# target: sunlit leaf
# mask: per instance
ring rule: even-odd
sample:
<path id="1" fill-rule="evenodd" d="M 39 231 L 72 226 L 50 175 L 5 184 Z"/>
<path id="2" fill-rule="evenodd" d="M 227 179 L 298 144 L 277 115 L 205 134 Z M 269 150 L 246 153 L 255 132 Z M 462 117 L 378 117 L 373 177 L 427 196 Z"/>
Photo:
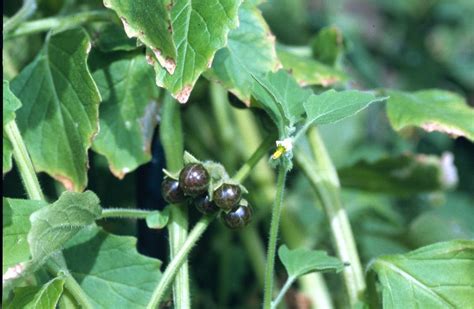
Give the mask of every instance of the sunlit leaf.
<path id="1" fill-rule="evenodd" d="M 251 73 L 254 74 L 262 74 L 276 69 L 279 64 L 275 50 L 275 39 L 257 7 L 249 1 L 245 1 L 241 6 L 239 10 L 239 27 L 229 32 L 227 46 L 219 50 L 216 54 L 211 69 L 205 73 L 211 79 L 220 81 L 223 86 L 231 91 L 242 101 L 249 105 L 253 80 Z"/>
<path id="2" fill-rule="evenodd" d="M 430 132 L 435 131 L 446 133 L 453 137 L 464 136 L 474 142 L 474 108 L 467 105 L 465 99 L 457 94 L 451 92 L 440 90 L 424 90 L 411 93 L 391 90 L 387 92 L 390 97 L 387 104 L 387 111 L 390 122 L 395 130 L 400 130 L 407 127 L 414 126 L 420 127 L 426 131 Z"/>
<path id="3" fill-rule="evenodd" d="M 474 302 L 474 278 L 472 274 L 474 270 L 474 240 L 460 240 L 433 244 L 405 254 L 379 257 L 372 263 L 371 269 L 376 272 L 381 285 L 383 301 L 383 308 L 412 308 L 416 305 L 421 308 L 469 308 Z"/>
<path id="4" fill-rule="evenodd" d="M 47 204 L 46 202 L 41 201 L 4 198 L 2 211 L 3 217 L 3 237 L 2 246 L 3 250 L 2 269 L 2 274 L 9 268 L 19 263 L 27 261 L 30 257 L 30 251 L 27 239 L 27 235 L 31 227 L 29 217 L 34 212 Z"/>
<path id="5" fill-rule="evenodd" d="M 76 193 L 65 191 L 57 201 L 33 213 L 30 218 L 31 224 L 31 228 L 27 237 L 32 257 L 35 262 L 40 263 L 56 251 L 62 248 L 64 244 L 83 228 L 91 224 L 100 217 L 101 211 L 99 204 L 99 200 L 93 192 L 89 191 L 82 193 Z"/>
<path id="6" fill-rule="evenodd" d="M 149 61 L 154 63 L 154 67 L 156 71 L 156 82 L 159 86 L 167 89 L 180 103 L 186 103 L 197 79 L 204 71 L 211 67 L 214 56 L 217 50 L 225 46 L 227 42 L 227 35 L 229 30 L 238 26 L 238 21 L 237 14 L 241 0 L 184 0 L 177 1 L 171 10 L 171 15 L 173 34 L 173 38 L 176 44 L 177 54 L 176 67 L 172 75 L 160 65 L 151 59 L 156 58 L 156 53 L 148 54 Z"/>
<path id="7" fill-rule="evenodd" d="M 161 0 L 157 1 L 139 0 L 132 1 L 122 0 L 104 0 L 104 5 L 109 8 L 115 11 L 122 21 L 125 31 L 129 37 L 137 37 L 148 47 L 152 50 L 162 66 L 172 74 L 176 70 L 177 52 L 175 44 L 173 40 L 173 34 L 178 30 L 174 24 L 172 26 L 171 15 L 172 7 L 180 5 L 170 0 Z M 186 2 L 184 1 L 177 1 L 180 3 Z"/>
<path id="8" fill-rule="evenodd" d="M 17 308 L 32 309 L 55 309 L 61 295 L 62 295 L 64 283 L 64 279 L 57 277 L 48 282 L 42 286 L 36 287 L 38 286 L 19 287 L 14 290 L 14 297 L 11 303 L 5 307 L 13 309 Z"/>
<path id="9" fill-rule="evenodd" d="M 3 110 L 3 127 L 11 121 L 15 119 L 15 111 L 21 107 L 21 103 L 15 95 L 11 91 L 9 86 L 9 82 L 4 80 L 3 83 L 3 104 L 2 102 Z M 2 173 L 4 174 L 11 170 L 12 166 L 12 146 L 8 138 L 3 130 L 3 158 Z"/>
<path id="10" fill-rule="evenodd" d="M 108 160 L 111 171 L 119 178 L 123 178 L 125 174 L 134 170 L 151 159 L 150 146 L 152 136 L 157 123 L 157 117 L 158 109 L 157 100 L 159 92 L 154 80 L 154 73 L 152 68 L 147 64 L 144 55 L 139 55 L 133 58 L 117 61 L 106 67 L 97 71 L 93 75 L 103 99 L 100 108 L 100 131 L 93 143 L 93 149 L 97 152 L 104 155 Z"/>
<path id="11" fill-rule="evenodd" d="M 84 229 L 68 242 L 63 252 L 67 263 L 67 267 L 89 298 L 95 308 L 144 308 L 149 301 L 152 293 L 161 278 L 160 268 L 161 264 L 159 260 L 150 258 L 139 254 L 136 249 L 136 239 L 132 237 L 116 236 L 105 232 L 93 225 Z"/>
<path id="12" fill-rule="evenodd" d="M 279 248 L 278 253 L 280 259 L 288 273 L 289 276 L 295 278 L 302 276 L 311 272 L 326 272 L 330 271 L 341 272 L 345 265 L 338 259 L 334 257 L 328 256 L 326 252 L 324 251 L 309 250 L 304 248 L 300 248 L 291 250 L 284 245 Z"/>
<path id="13" fill-rule="evenodd" d="M 98 108 L 100 97 L 98 90 L 87 67 L 87 56 L 91 46 L 89 39 L 84 30 L 77 28 L 55 34 L 50 36 L 34 61 L 21 71 L 19 76 L 11 82 L 11 88 L 21 101 L 23 105 L 17 112 L 17 122 L 37 171 L 44 171 L 63 183 L 66 188 L 70 190 L 81 191 L 87 184 L 87 169 L 88 163 L 87 152 L 98 129 Z"/>

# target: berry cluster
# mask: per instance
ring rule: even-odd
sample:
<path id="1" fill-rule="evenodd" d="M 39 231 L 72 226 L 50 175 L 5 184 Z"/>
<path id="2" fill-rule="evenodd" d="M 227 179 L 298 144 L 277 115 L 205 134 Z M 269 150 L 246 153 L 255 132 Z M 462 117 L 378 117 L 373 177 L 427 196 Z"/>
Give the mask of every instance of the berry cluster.
<path id="1" fill-rule="evenodd" d="M 221 217 L 226 226 L 232 229 L 242 228 L 250 222 L 252 215 L 252 208 L 241 201 L 242 190 L 238 184 L 223 183 L 212 192 L 209 192 L 209 186 L 211 179 L 209 173 L 203 164 L 199 163 L 189 163 L 180 171 L 178 180 L 168 177 L 165 178 L 161 184 L 162 194 L 165 200 L 169 203 L 180 203 L 189 200 L 202 214 L 212 214 L 222 210 Z"/>

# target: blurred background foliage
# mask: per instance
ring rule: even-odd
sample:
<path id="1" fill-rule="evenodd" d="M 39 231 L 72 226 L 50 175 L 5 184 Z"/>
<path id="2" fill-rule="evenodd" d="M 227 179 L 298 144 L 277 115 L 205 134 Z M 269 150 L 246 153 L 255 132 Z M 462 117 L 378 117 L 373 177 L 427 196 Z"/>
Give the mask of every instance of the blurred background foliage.
<path id="1" fill-rule="evenodd" d="M 293 48 L 325 64 L 344 71 L 350 77 L 346 87 L 366 89 L 375 88 L 394 88 L 408 91 L 431 88 L 441 88 L 461 93 L 473 107 L 474 100 L 474 1 L 468 0 L 271 0 L 260 5 L 264 16 L 279 43 Z M 343 188 L 343 202 L 349 213 L 359 251 L 364 265 L 377 255 L 403 252 L 442 240 L 474 237 L 474 145 L 464 138 L 452 139 L 440 133 L 427 133 L 420 130 L 404 130 L 400 136 L 390 128 L 383 105 L 374 105 L 366 111 L 336 124 L 322 126 L 320 130 L 336 166 L 345 175 L 352 175 L 357 164 L 363 161 L 367 164 L 408 154 L 437 155 L 442 180 L 439 190 L 415 190 L 424 177 L 437 177 L 422 170 L 410 184 L 410 194 L 400 194 L 400 190 L 376 192 L 363 187 L 371 180 L 366 178 L 348 179 L 341 177 L 341 183 L 350 183 L 350 188 Z M 221 308 L 236 303 L 242 308 L 253 308 L 259 305 L 261 289 L 257 274 L 265 244 L 270 207 L 273 197 L 274 173 L 263 161 L 245 184 L 250 191 L 249 200 L 255 208 L 256 217 L 251 225 L 252 231 L 231 232 L 219 224 L 213 224 L 190 256 L 192 277 L 193 301 L 200 308 Z M 188 104 L 183 107 L 186 148 L 198 157 L 222 162 L 230 173 L 235 172 L 270 129 L 263 113 L 255 110 L 233 108 L 227 102 L 227 95 L 212 87 L 207 80 L 200 79 Z M 103 156 L 90 152 L 89 188 L 98 194 L 104 207 L 120 207 L 161 208 L 165 206 L 160 194 L 161 170 L 165 164 L 159 140 L 155 138 L 153 145 L 153 160 L 119 181 L 111 174 Z M 290 173 L 282 227 L 282 242 L 295 246 L 323 249 L 333 253 L 327 221 L 305 176 L 296 168 Z M 41 47 L 45 33 L 4 41 L 3 58 L 4 79 L 12 79 L 33 59 Z M 113 233 L 137 235 L 141 252 L 167 261 L 167 243 L 165 231 L 151 231 L 133 221 L 106 221 L 102 225 Z M 58 14 L 70 14 L 73 0 L 40 0 L 37 18 Z M 4 179 L 3 187 L 5 196 L 24 197 L 16 171 L 12 171 Z M 94 48 L 89 60 L 92 68 L 117 56 L 117 52 L 102 52 Z M 45 176 L 40 179 L 48 196 L 54 200 L 63 189 Z M 3 2 L 4 14 L 11 15 L 21 4 L 17 1 Z M 337 291 L 341 284 L 335 275 L 325 275 L 331 291 Z M 87 0 L 80 3 L 83 8 L 103 8 L 101 1 Z M 85 25 L 92 36 L 102 25 Z M 253 231 L 259 236 L 257 245 L 248 242 Z M 392 165 L 385 164 L 379 172 L 387 174 Z M 191 209 L 191 225 L 200 216 Z M 290 293 L 296 303 L 297 295 Z M 224 124 L 215 119 L 225 119 Z M 235 97 L 228 98 L 235 104 Z"/>

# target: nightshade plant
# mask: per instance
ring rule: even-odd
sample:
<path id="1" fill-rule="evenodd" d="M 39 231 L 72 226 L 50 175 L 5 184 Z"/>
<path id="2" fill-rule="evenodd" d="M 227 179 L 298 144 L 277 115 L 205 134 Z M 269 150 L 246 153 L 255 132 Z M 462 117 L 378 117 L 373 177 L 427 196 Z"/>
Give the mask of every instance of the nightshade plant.
<path id="1" fill-rule="evenodd" d="M 3 217 L 2 308 L 154 308 L 170 305 L 176 308 L 275 308 L 292 307 L 305 308 L 469 308 L 474 306 L 474 211 L 472 166 L 474 131 L 474 111 L 462 95 L 474 89 L 472 75 L 457 60 L 466 52 L 454 48 L 452 56 L 436 43 L 447 39 L 442 27 L 429 35 L 437 52 L 418 46 L 420 39 L 408 40 L 409 48 L 425 52 L 423 59 L 438 59 L 425 63 L 426 69 L 439 68 L 416 77 L 406 73 L 406 91 L 390 89 L 373 75 L 383 63 L 369 56 L 359 32 L 335 27 L 301 25 L 306 18 L 303 1 L 281 0 L 268 3 L 257 0 L 162 0 L 46 1 L 24 0 L 21 6 L 13 2 L 4 5 L 3 40 Z M 448 13 L 468 11 L 469 4 L 452 4 L 458 11 L 436 4 L 432 12 L 424 11 L 420 0 L 408 7 L 380 4 L 380 10 L 395 11 L 402 23 L 430 13 L 443 23 Z M 385 47 L 394 47 L 395 38 L 374 49 L 381 59 L 391 59 L 404 70 L 409 68 Z M 448 87 L 457 91 L 425 88 L 446 85 L 432 82 L 431 77 L 449 81 Z M 473 18 L 456 17 L 460 34 Z M 410 27 L 401 27 L 397 33 L 413 34 Z"/>

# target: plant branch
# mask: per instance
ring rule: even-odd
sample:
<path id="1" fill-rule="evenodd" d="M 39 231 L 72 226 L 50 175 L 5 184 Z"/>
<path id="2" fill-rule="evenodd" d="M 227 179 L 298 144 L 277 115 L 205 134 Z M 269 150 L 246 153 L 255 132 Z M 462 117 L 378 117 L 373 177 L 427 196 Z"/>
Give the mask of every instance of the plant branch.
<path id="1" fill-rule="evenodd" d="M 177 272 L 181 266 L 185 261 L 190 251 L 194 245 L 202 235 L 212 221 L 215 217 L 215 215 L 210 216 L 203 216 L 196 224 L 189 234 L 188 238 L 186 240 L 182 245 L 179 251 L 175 255 L 164 271 L 160 280 L 152 295 L 151 299 L 147 307 L 149 309 L 157 309 L 162 299 L 173 280 Z"/>
<path id="2" fill-rule="evenodd" d="M 339 191 L 339 182 L 336 171 L 326 150 L 324 144 L 315 127 L 311 127 L 308 133 L 314 157 L 314 161 L 309 159 L 299 148 L 295 153 L 295 158 L 297 163 L 311 183 L 319 198 L 322 204 L 329 221 L 334 244 L 339 257 L 342 261 L 351 264 L 343 269 L 344 280 L 349 296 L 351 307 L 356 304 L 360 295 L 364 293 L 365 289 L 365 284 L 363 273 L 351 228 L 346 212 L 341 203 Z"/>
<path id="3" fill-rule="evenodd" d="M 280 218 L 283 202 L 284 189 L 287 172 L 286 167 L 282 164 L 280 164 L 278 174 L 276 187 L 277 187 L 276 195 L 273 209 L 272 214 L 269 236 L 269 240 L 267 254 L 267 261 L 265 275 L 264 301 L 263 308 L 265 309 L 270 309 L 271 305 L 273 288 L 273 283 L 274 275 L 273 277 L 277 241 Z"/>
<path id="4" fill-rule="evenodd" d="M 289 276 L 284 285 L 280 291 L 278 295 L 272 303 L 271 306 L 272 309 L 275 308 L 277 308 L 278 305 L 281 301 L 288 290 L 294 282 L 296 278 L 292 276 Z"/>
<path id="5" fill-rule="evenodd" d="M 241 183 L 245 178 L 247 178 L 251 171 L 264 155 L 268 153 L 268 151 L 273 144 L 275 140 L 273 135 L 269 135 L 260 145 L 250 158 L 245 162 L 234 176 L 233 179 Z"/>
<path id="6" fill-rule="evenodd" d="M 122 218 L 141 219 L 145 219 L 150 215 L 151 215 L 158 212 L 155 210 L 132 209 L 123 208 L 108 208 L 102 210 L 101 219 L 108 218 Z"/>
<path id="7" fill-rule="evenodd" d="M 173 172 L 178 172 L 183 166 L 184 141 L 183 136 L 181 118 L 180 105 L 166 92 L 163 102 L 162 119 L 160 126 L 160 139 L 164 149 L 166 161 L 167 169 Z M 173 261 L 186 240 L 188 233 L 188 214 L 187 205 L 181 204 L 177 204 L 170 208 L 170 219 L 168 227 L 170 254 L 170 261 Z M 173 296 L 175 307 L 185 309 L 191 307 L 190 299 L 189 276 L 188 262 L 184 260 L 180 268 L 173 286 Z"/>
<path id="8" fill-rule="evenodd" d="M 9 32 L 13 30 L 20 24 L 25 20 L 27 19 L 36 11 L 37 5 L 35 0 L 24 0 L 22 6 L 19 11 L 5 22 L 3 24 L 3 32 L 4 38 Z"/>
<path id="9" fill-rule="evenodd" d="M 112 20 L 116 17 L 114 13 L 108 10 L 96 10 L 94 11 L 90 11 L 73 14 L 67 16 L 51 17 L 37 20 L 20 24 L 17 28 L 9 33 L 5 33 L 4 40 L 7 40 L 16 37 L 49 31 L 49 30 L 57 28 L 70 28 L 82 25 L 83 24 L 98 21 L 103 21 Z"/>
<path id="10" fill-rule="evenodd" d="M 28 197 L 33 200 L 44 200 L 44 197 L 32 163 L 21 135 L 15 120 L 12 120 L 5 125 L 4 129 L 12 145 L 13 149 L 13 155 L 19 171 L 22 180 L 27 193 Z"/>
<path id="11" fill-rule="evenodd" d="M 33 200 L 44 200 L 44 196 L 25 145 L 15 121 L 14 119 L 5 125 L 5 130 L 10 141 L 13 147 L 13 155 L 29 198 Z M 87 296 L 75 279 L 72 276 L 69 272 L 61 269 L 64 273 L 65 279 L 65 287 L 69 290 L 76 300 L 82 307 L 87 309 L 92 308 Z M 62 253 L 58 256 L 52 256 L 46 264 L 47 268 L 54 271 L 58 271 L 59 259 L 63 259 Z M 35 271 L 38 266 L 33 264 L 29 264 L 32 270 Z M 23 273 L 27 274 L 29 272 L 26 268 Z M 21 280 L 15 281 L 19 283 Z M 26 276 L 22 276 L 23 279 Z"/>

